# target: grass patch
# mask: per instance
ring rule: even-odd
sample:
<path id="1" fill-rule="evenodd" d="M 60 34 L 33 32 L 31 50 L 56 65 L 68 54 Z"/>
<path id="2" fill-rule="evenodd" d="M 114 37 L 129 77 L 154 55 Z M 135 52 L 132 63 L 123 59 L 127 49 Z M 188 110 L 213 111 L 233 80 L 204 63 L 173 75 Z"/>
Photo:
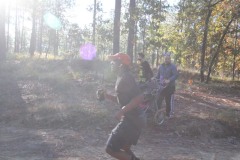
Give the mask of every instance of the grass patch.
<path id="1" fill-rule="evenodd" d="M 238 136 L 239 138 L 240 134 L 239 136 L 240 130 L 240 111 L 236 110 L 232 110 L 228 109 L 229 110 L 224 110 L 216 112 L 215 117 L 216 121 L 218 121 L 230 128 L 229 132 L 231 132 L 228 134 L 231 134 L 235 136 Z"/>
<path id="2" fill-rule="evenodd" d="M 92 127 L 94 128 L 105 125 L 108 121 L 106 120 L 108 112 L 105 107 L 99 108 L 94 101 L 95 92 L 97 88 L 97 82 L 101 80 L 96 78 L 97 79 L 89 80 L 94 76 L 91 71 L 85 71 L 81 68 L 77 68 L 73 71 L 73 75 L 69 73 L 68 66 L 72 66 L 70 62 L 66 60 L 53 60 L 37 58 L 29 58 L 19 57 L 0 65 L 0 83 L 4 83 L 0 86 L 6 87 L 0 96 L 1 105 L 13 105 L 11 104 L 20 105 L 14 101 L 16 97 L 13 93 L 12 97 L 6 94 L 9 88 L 9 78 L 13 78 L 15 84 L 14 88 L 19 91 L 18 95 L 20 100 L 21 97 L 30 105 L 26 105 L 24 112 L 20 116 L 10 117 L 14 114 L 6 115 L 4 118 L 8 119 L 8 122 L 14 123 L 28 127 L 51 128 L 83 128 Z M 85 85 L 79 85 L 75 80 L 83 78 L 86 83 Z M 2 101 L 1 98 L 9 99 L 9 101 Z M 23 107 L 18 109 L 20 110 L 24 108 Z"/>

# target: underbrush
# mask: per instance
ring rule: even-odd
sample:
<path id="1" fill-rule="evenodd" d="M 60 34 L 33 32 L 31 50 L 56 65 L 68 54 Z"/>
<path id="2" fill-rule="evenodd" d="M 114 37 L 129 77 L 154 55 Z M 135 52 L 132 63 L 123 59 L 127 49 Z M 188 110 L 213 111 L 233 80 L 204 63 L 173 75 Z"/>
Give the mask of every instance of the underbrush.
<path id="1" fill-rule="evenodd" d="M 38 98 L 32 100 L 33 103 L 31 113 L 27 113 L 27 118 L 24 118 L 23 123 L 29 126 L 51 127 L 66 128 L 64 127 L 82 128 L 91 127 L 95 128 L 102 125 L 103 126 L 110 123 L 108 116 L 110 112 L 107 108 L 102 108 L 106 104 L 98 104 L 95 98 L 95 92 L 100 85 L 114 85 L 115 75 L 110 72 L 109 62 L 75 60 L 67 61 L 69 60 L 53 59 L 30 58 L 24 59 L 18 58 L 1 65 L 0 71 L 1 75 L 0 83 L 2 81 L 8 82 L 8 78 L 13 77 L 19 85 L 14 87 L 21 87 L 20 82 L 25 86 L 30 84 L 34 87 L 28 89 L 26 94 L 31 94 Z M 232 136 L 239 137 L 240 129 L 240 110 L 220 109 L 222 110 L 217 110 L 212 113 L 211 119 L 207 120 L 202 120 L 196 119 L 193 121 L 188 121 L 194 117 L 182 117 L 182 119 L 173 126 L 177 127 L 173 129 L 180 132 L 179 134 L 193 137 L 197 136 L 201 136 L 205 134 L 205 132 L 210 134 L 214 137 L 223 137 Z M 240 95 L 239 83 L 237 82 L 223 81 L 215 80 L 208 84 L 200 83 L 198 74 L 192 72 L 180 71 L 180 75 L 177 81 L 178 88 L 185 90 L 200 90 L 212 94 L 218 93 L 225 94 L 228 96 L 236 96 Z M 8 102 L 2 100 L 0 95 L 0 102 Z M 112 90 L 115 86 L 111 86 Z M 21 91 L 23 88 L 19 88 Z M 19 92 L 18 94 L 24 94 Z M 43 97 L 47 95 L 49 97 Z M 49 92 L 49 94 L 44 93 Z"/>
<path id="2" fill-rule="evenodd" d="M 228 128 L 228 130 L 226 134 L 226 136 L 233 136 L 240 137 L 240 112 L 239 110 L 235 110 L 225 109 L 227 110 L 216 111 L 215 114 L 215 120 L 220 123 L 224 126 Z"/>
<path id="3" fill-rule="evenodd" d="M 86 62 L 78 61 L 74 63 L 72 61 L 57 59 L 25 58 L 19 58 L 9 60 L 0 66 L 0 85 L 0 90 L 3 91 L 0 95 L 0 103 L 2 107 L 11 105 L 15 106 L 19 106 L 19 101 L 23 102 L 22 107 L 18 109 L 19 114 L 17 115 L 6 110 L 1 110 L 3 116 L 2 118 L 4 122 L 6 121 L 8 125 L 12 124 L 23 125 L 26 127 L 37 128 L 73 128 L 78 129 L 83 128 L 87 129 L 89 127 L 94 129 L 105 125 L 108 121 L 107 115 L 109 112 L 106 107 L 96 103 L 95 93 L 98 86 L 106 82 L 114 80 L 110 75 L 106 66 L 101 69 L 97 67 L 93 68 L 86 68 L 85 64 L 90 65 Z M 19 97 L 18 100 L 10 100 L 14 97 Z M 14 90 L 8 95 L 6 94 L 9 90 Z M 98 71 L 104 70 L 104 75 Z M 10 85 L 14 82 L 14 86 Z"/>

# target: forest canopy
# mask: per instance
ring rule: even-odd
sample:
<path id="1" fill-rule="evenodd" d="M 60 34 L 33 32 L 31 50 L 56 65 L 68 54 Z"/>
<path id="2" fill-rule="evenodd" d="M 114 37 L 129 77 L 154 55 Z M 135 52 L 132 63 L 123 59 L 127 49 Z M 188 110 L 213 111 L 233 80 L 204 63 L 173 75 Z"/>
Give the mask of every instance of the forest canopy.
<path id="1" fill-rule="evenodd" d="M 103 10 L 102 0 L 92 0 L 92 4 L 88 8 L 88 12 L 92 14 L 92 24 L 80 27 L 78 23 L 71 23 L 69 19 L 66 15 L 67 11 L 76 5 L 76 0 L 10 0 L 0 2 L 0 60 L 5 61 L 6 59 L 20 54 L 31 57 L 37 56 L 46 58 L 50 55 L 57 56 L 64 58 L 83 58 L 80 53 L 81 48 L 85 48 L 85 50 L 92 50 L 97 55 L 93 57 L 104 61 L 107 55 L 119 52 L 125 52 L 131 56 L 136 63 L 137 53 L 143 52 L 151 63 L 152 67 L 156 67 L 162 62 L 162 54 L 166 52 L 171 52 L 175 63 L 182 69 L 190 69 L 199 73 L 201 82 L 208 82 L 211 75 L 234 79 L 239 78 L 240 68 L 240 0 L 180 0 L 177 5 L 172 6 L 165 0 L 115 0 L 115 9 L 110 17 L 106 19 L 106 14 Z M 86 45 L 91 47 L 86 49 Z"/>

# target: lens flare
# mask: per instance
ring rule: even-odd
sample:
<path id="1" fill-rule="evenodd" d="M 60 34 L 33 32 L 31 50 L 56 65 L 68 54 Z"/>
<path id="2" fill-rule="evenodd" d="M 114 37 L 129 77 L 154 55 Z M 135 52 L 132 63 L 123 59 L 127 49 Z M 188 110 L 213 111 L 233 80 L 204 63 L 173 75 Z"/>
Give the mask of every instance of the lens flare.
<path id="1" fill-rule="evenodd" d="M 87 60 L 93 60 L 96 56 L 96 51 L 97 51 L 95 46 L 93 44 L 89 43 L 85 44 L 80 47 L 80 55 L 82 59 Z"/>
<path id="2" fill-rule="evenodd" d="M 57 30 L 59 30 L 62 26 L 61 22 L 60 22 L 59 18 L 58 18 L 54 15 L 48 12 L 49 13 L 44 14 L 44 18 L 43 16 L 44 20 L 44 22 L 51 28 Z"/>

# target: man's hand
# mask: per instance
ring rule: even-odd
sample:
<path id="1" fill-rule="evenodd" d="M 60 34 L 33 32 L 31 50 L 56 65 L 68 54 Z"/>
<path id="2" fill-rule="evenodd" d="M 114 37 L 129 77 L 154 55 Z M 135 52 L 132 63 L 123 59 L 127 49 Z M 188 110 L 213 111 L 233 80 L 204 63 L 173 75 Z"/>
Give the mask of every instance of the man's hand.
<path id="1" fill-rule="evenodd" d="M 104 93 L 104 97 L 109 100 L 114 101 L 112 102 L 118 103 L 118 100 L 116 96 L 109 93 L 105 90 L 102 92 Z"/>
<path id="2" fill-rule="evenodd" d="M 121 120 L 124 115 L 124 113 L 122 109 L 116 113 L 115 117 L 117 120 Z"/>
<path id="3" fill-rule="evenodd" d="M 107 97 L 108 95 L 107 90 L 103 89 L 103 93 L 104 97 Z"/>
<path id="4" fill-rule="evenodd" d="M 100 101 L 106 100 L 105 99 L 104 90 L 102 89 L 98 89 L 96 92 L 97 99 Z"/>
<path id="5" fill-rule="evenodd" d="M 164 80 L 165 85 L 166 84 L 169 84 L 171 82 L 169 81 L 171 80 L 168 79 Z"/>

